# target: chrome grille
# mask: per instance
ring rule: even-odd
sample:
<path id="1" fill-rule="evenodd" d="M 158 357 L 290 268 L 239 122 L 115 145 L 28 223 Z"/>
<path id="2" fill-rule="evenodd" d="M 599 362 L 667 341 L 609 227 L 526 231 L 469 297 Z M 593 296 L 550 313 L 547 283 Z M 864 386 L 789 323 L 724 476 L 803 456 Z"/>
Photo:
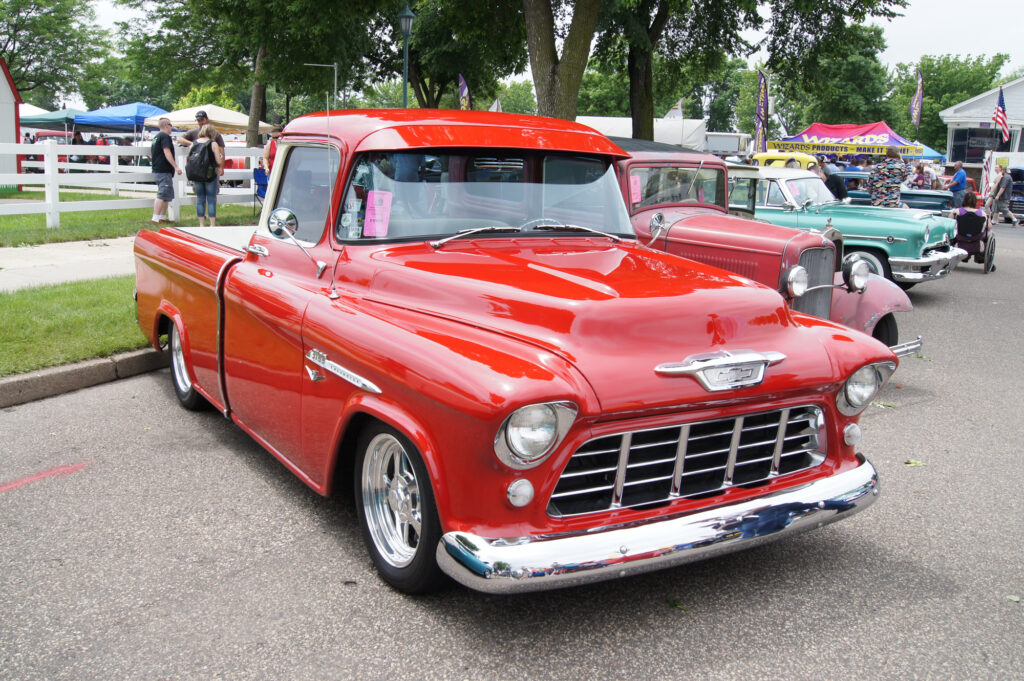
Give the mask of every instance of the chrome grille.
<path id="1" fill-rule="evenodd" d="M 807 270 L 809 281 L 809 288 L 832 285 L 835 269 L 835 250 L 830 247 L 818 247 L 805 249 L 800 255 L 799 264 Z M 824 319 L 829 319 L 832 291 L 829 287 L 810 291 L 803 296 L 794 300 L 792 305 L 793 309 Z"/>
<path id="2" fill-rule="evenodd" d="M 817 406 L 801 406 L 772 411 L 603 436 L 586 442 L 570 458 L 549 501 L 548 511 L 551 516 L 567 516 L 611 510 L 617 508 L 663 504 L 673 499 L 711 496 L 731 487 L 757 485 L 776 477 L 816 466 L 824 459 L 826 448 L 823 411 Z"/>

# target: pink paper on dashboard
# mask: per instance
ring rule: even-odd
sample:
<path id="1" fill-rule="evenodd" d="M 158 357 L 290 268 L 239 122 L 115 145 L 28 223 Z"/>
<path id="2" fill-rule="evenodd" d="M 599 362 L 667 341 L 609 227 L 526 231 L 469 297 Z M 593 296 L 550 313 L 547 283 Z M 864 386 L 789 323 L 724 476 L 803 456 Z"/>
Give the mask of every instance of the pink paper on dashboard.
<path id="1" fill-rule="evenodd" d="M 636 204 L 641 202 L 641 180 L 639 176 L 631 175 L 630 178 L 630 187 L 631 203 Z"/>
<path id="2" fill-rule="evenodd" d="M 379 237 L 387 236 L 390 213 L 392 202 L 392 193 L 380 190 L 372 190 L 367 193 L 366 208 L 362 236 Z"/>

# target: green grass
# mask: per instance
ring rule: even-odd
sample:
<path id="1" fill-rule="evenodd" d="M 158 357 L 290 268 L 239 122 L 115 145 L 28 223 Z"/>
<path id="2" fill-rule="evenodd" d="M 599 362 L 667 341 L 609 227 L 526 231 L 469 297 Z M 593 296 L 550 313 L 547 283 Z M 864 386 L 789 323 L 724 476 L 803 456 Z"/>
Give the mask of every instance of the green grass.
<path id="1" fill-rule="evenodd" d="M 47 229 L 45 215 L 10 215 L 0 216 L 0 247 L 5 247 L 131 236 L 143 229 L 150 229 L 154 227 L 149 221 L 152 215 L 150 208 L 62 213 L 60 219 L 60 228 Z M 236 204 L 218 204 L 217 209 L 217 225 L 235 225 L 256 224 L 251 203 Z M 175 223 L 180 226 L 198 226 L 198 220 L 195 216 L 194 207 L 182 207 L 182 219 Z M 89 200 L 97 198 L 111 198 L 107 195 L 84 194 Z M 62 193 L 62 197 L 68 194 L 79 196 L 75 193 Z M 32 192 L 21 192 L 22 195 Z"/>
<path id="2" fill-rule="evenodd" d="M 103 357 L 145 346 L 147 342 L 138 326 L 132 294 L 135 284 L 135 276 L 127 276 L 67 283 L 31 288 L 0 294 L 0 377 L 98 357 Z"/>

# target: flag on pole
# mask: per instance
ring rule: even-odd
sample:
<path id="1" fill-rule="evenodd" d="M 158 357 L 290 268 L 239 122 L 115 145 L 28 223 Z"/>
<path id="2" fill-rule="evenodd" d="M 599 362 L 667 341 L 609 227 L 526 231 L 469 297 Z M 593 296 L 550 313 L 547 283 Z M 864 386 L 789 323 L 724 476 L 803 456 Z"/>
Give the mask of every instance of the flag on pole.
<path id="1" fill-rule="evenodd" d="M 990 184 L 992 184 L 994 178 L 993 157 L 993 151 L 990 149 L 985 152 L 983 164 L 983 172 L 981 190 L 983 196 L 989 196 L 990 192 Z"/>
<path id="2" fill-rule="evenodd" d="M 470 97 L 468 85 L 465 80 L 462 74 L 460 72 L 459 79 L 458 92 L 461 110 L 468 110 L 471 108 L 470 101 Z"/>
<path id="3" fill-rule="evenodd" d="M 768 94 L 767 81 L 763 73 L 759 71 L 759 80 L 755 112 L 754 153 L 763 152 L 767 150 L 766 132 L 768 117 Z"/>
<path id="4" fill-rule="evenodd" d="M 923 78 L 921 73 L 918 69 L 917 74 L 917 85 L 915 93 L 910 104 L 910 112 L 912 121 L 919 132 L 923 100 Z"/>
<path id="5" fill-rule="evenodd" d="M 683 98 L 680 98 L 669 110 L 663 118 L 667 120 L 672 119 L 683 119 Z"/>
<path id="6" fill-rule="evenodd" d="M 1010 140 L 1010 131 L 1008 125 L 1005 103 L 1002 86 L 1000 85 L 997 105 L 993 114 L 992 119 L 1001 131 L 1002 135 L 1002 140 L 1004 143 Z"/>
<path id="7" fill-rule="evenodd" d="M 491 106 L 490 106 L 488 110 L 494 112 L 502 112 L 501 104 L 499 99 L 495 99 Z"/>

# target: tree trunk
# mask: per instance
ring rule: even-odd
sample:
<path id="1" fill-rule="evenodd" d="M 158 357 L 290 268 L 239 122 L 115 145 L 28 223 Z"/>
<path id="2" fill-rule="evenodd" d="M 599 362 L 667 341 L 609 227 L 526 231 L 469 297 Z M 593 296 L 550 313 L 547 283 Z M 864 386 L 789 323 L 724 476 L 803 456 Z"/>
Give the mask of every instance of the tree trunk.
<path id="1" fill-rule="evenodd" d="M 575 4 L 569 33 L 564 42 L 561 58 L 558 54 L 555 42 L 554 14 L 550 0 L 523 0 L 528 49 L 532 74 L 535 87 L 539 114 L 573 121 L 577 113 L 578 95 L 588 58 L 602 0 L 578 0 Z"/>
<path id="2" fill-rule="evenodd" d="M 632 138 L 654 141 L 653 111 L 653 69 L 652 56 L 650 52 L 643 52 L 639 48 L 631 46 L 628 53 L 629 99 L 632 121 Z"/>
<path id="3" fill-rule="evenodd" d="M 246 145 L 250 147 L 259 146 L 260 141 L 259 132 L 259 123 L 264 116 L 266 87 L 266 83 L 262 81 L 263 62 L 267 51 L 265 45 L 260 44 L 256 57 L 254 70 L 255 78 L 252 88 L 248 126 L 246 136 Z"/>

